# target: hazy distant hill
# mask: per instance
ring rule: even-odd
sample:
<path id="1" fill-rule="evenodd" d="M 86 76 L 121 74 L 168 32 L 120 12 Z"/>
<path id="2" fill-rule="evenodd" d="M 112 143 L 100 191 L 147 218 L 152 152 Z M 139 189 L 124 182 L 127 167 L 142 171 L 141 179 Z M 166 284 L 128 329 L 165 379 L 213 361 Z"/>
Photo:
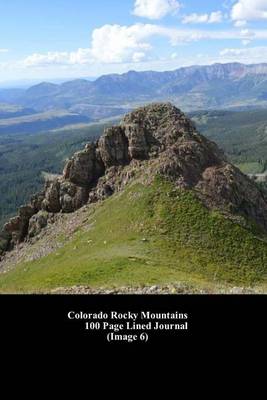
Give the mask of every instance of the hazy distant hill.
<path id="1" fill-rule="evenodd" d="M 155 72 L 151 71 L 141 72 L 130 71 L 122 75 L 114 74 L 102 76 L 94 81 L 80 79 L 60 84 L 43 82 L 26 90 L 0 90 L 0 101 L 17 103 L 25 107 L 31 107 L 39 111 L 58 109 L 68 109 L 82 105 L 101 106 L 105 105 L 111 107 L 110 114 L 113 106 L 125 106 L 130 104 L 143 103 L 153 101 L 170 100 L 179 106 L 187 110 L 241 107 L 267 106 L 267 64 L 247 65 L 237 63 L 217 64 L 209 66 L 192 66 L 166 72 Z M 113 115 L 122 112 L 115 109 Z M 81 113 L 85 112 L 81 106 Z"/>

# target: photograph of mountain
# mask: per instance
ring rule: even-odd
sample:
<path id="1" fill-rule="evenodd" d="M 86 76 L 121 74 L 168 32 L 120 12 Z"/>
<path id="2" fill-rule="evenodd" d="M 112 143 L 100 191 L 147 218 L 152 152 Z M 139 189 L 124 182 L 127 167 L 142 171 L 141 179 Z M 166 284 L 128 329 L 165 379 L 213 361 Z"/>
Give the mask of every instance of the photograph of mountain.
<path id="1" fill-rule="evenodd" d="M 97 2 L 84 0 L 43 2 L 13 0 L 0 5 L 0 14 L 6 16 L 0 28 L 0 294 L 56 294 L 61 295 L 142 294 L 267 294 L 267 0 L 209 0 L 201 2 L 194 0 L 101 0 Z"/>

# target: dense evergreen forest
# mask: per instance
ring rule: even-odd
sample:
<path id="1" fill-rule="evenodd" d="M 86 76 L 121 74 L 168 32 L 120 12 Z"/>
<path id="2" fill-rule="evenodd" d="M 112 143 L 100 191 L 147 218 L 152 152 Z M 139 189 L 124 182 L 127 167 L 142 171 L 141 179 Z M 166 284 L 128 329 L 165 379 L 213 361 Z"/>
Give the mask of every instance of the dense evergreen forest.
<path id="1" fill-rule="evenodd" d="M 199 131 L 204 135 L 214 141 L 224 150 L 231 162 L 235 164 L 245 173 L 253 174 L 262 173 L 267 169 L 267 110 L 251 110 L 242 112 L 230 111 L 205 111 L 192 113 L 191 116 L 195 122 Z"/>
<path id="2" fill-rule="evenodd" d="M 66 159 L 76 151 L 84 147 L 86 143 L 97 138 L 103 132 L 104 124 L 96 124 L 90 126 L 78 128 L 67 129 L 32 135 L 0 135 L 0 191 L 1 195 L 0 202 L 0 227 L 11 216 L 15 213 L 18 207 L 28 201 L 31 195 L 39 191 L 44 182 L 44 173 L 61 173 Z"/>

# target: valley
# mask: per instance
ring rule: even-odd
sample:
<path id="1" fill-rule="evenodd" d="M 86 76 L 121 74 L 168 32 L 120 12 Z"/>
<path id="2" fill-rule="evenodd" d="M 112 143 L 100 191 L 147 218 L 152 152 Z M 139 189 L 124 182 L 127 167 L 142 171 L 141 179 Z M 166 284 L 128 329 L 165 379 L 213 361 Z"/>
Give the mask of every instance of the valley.
<path id="1" fill-rule="evenodd" d="M 65 112 L 54 111 L 52 112 L 36 113 L 32 115 L 23 116 L 12 118 L 6 118 L 0 119 L 0 138 L 2 134 L 27 134 L 49 130 L 58 128 L 63 127 L 69 124 L 82 123 L 86 123 L 90 122 L 90 119 L 84 116 L 77 114 Z"/>

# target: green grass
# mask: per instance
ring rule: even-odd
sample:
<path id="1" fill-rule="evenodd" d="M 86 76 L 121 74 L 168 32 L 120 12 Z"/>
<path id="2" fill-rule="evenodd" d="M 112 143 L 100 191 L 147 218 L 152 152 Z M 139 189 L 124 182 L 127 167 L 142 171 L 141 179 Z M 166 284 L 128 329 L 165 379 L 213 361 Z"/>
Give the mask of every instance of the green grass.
<path id="1" fill-rule="evenodd" d="M 267 265 L 267 243 L 262 239 L 257 238 L 253 232 L 224 218 L 219 212 L 209 212 L 196 197 L 193 192 L 176 190 L 170 183 L 157 178 L 149 188 L 139 183 L 132 185 L 124 192 L 114 196 L 104 202 L 89 209 L 88 223 L 93 225 L 91 229 L 87 230 L 81 228 L 70 242 L 50 255 L 36 261 L 21 264 L 8 273 L 0 275 L 0 292 L 23 292 L 42 291 L 58 287 L 77 285 L 89 285 L 93 287 L 106 286 L 158 284 L 181 281 L 197 284 L 212 284 L 220 282 L 247 285 L 259 284 L 265 281 Z"/>
<path id="2" fill-rule="evenodd" d="M 262 164 L 258 162 L 246 162 L 248 163 L 244 163 L 236 164 L 236 165 L 243 173 L 248 174 L 259 174 L 264 172 L 264 168 Z"/>

